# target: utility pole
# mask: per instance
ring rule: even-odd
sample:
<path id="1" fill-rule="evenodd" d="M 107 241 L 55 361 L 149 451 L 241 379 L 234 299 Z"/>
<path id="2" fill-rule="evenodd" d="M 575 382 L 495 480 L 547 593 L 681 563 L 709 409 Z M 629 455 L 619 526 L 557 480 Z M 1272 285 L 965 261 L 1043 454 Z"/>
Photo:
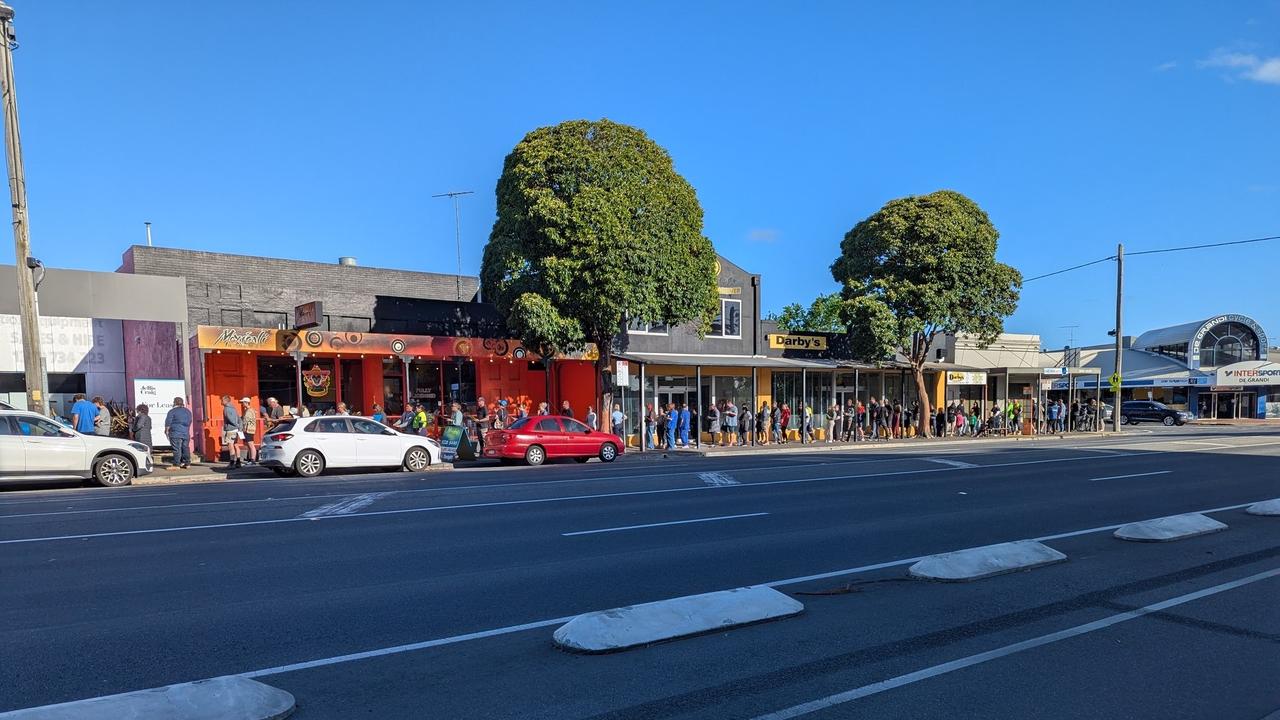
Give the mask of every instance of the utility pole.
<path id="1" fill-rule="evenodd" d="M 36 286 L 33 271 L 43 266 L 31 255 L 28 221 L 28 213 L 14 80 L 13 51 L 17 45 L 13 21 L 14 9 L 0 1 L 0 64 L 0 79 L 3 104 L 6 161 L 10 191 L 23 345 L 25 380 L 28 408 L 42 414 L 47 414 L 47 383 L 43 367 Z"/>
<path id="2" fill-rule="evenodd" d="M 1123 340 L 1122 317 L 1123 306 L 1124 252 L 1123 243 L 1118 244 L 1116 259 L 1117 265 L 1116 298 L 1115 349 L 1114 373 L 1113 377 L 1122 384 L 1123 370 Z M 1113 425 L 1116 432 L 1121 432 L 1120 416 L 1122 409 L 1121 384 L 1113 385 L 1114 398 Z"/>
<path id="3" fill-rule="evenodd" d="M 453 200 L 455 211 L 455 236 L 457 256 L 457 273 L 456 277 L 457 293 L 457 301 L 462 301 L 461 282 L 462 269 L 461 254 L 460 227 L 460 210 L 459 197 L 466 195 L 473 194 L 473 191 L 453 191 L 431 196 L 434 198 L 443 198 L 447 197 Z M 479 290 L 477 292 L 477 300 L 482 301 Z"/>

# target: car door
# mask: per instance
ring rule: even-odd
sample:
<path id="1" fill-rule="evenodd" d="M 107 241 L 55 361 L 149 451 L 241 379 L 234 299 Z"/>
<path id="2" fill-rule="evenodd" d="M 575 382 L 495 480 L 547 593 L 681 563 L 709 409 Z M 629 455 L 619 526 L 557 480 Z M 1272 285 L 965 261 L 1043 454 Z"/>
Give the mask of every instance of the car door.
<path id="1" fill-rule="evenodd" d="M 347 417 L 322 417 L 315 420 L 307 427 L 308 439 L 324 455 L 326 467 L 349 467 L 356 464 L 356 442 Z"/>
<path id="2" fill-rule="evenodd" d="M 404 454 L 403 436 L 398 434 L 388 434 L 389 429 L 377 422 L 361 418 L 350 418 L 354 433 L 356 459 L 359 465 L 384 466 L 393 466 L 401 464 Z"/>
<path id="3" fill-rule="evenodd" d="M 561 421 L 565 436 L 566 454 L 582 456 L 588 456 L 597 454 L 602 433 L 592 432 L 588 426 L 581 422 L 571 418 L 562 418 Z"/>
<path id="4" fill-rule="evenodd" d="M 570 453 L 569 452 L 565 435 L 558 419 L 553 417 L 544 417 L 538 421 L 534 428 L 535 443 L 542 446 L 546 452 L 548 457 L 562 457 Z"/>
<path id="5" fill-rule="evenodd" d="M 1153 421 L 1157 422 L 1161 420 L 1162 415 L 1159 409 L 1154 403 L 1147 401 L 1140 402 L 1137 414 L 1140 419 L 1144 421 Z"/>
<path id="6" fill-rule="evenodd" d="M 0 416 L 0 478 L 21 476 L 25 470 L 25 444 L 24 439 L 13 419 L 7 416 Z"/>
<path id="7" fill-rule="evenodd" d="M 34 414 L 11 415 L 23 437 L 25 453 L 25 475 L 37 475 L 88 476 L 89 462 L 85 440 L 79 435 L 51 420 Z"/>

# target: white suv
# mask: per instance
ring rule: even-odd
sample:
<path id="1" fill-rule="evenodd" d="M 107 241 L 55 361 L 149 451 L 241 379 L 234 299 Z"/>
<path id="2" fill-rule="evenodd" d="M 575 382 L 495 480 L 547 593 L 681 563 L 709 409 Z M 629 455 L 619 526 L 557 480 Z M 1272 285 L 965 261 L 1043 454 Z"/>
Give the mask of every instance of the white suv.
<path id="1" fill-rule="evenodd" d="M 265 434 L 259 454 L 259 464 L 272 469 L 281 476 L 296 475 L 313 478 L 327 468 L 400 468 L 412 472 L 419 472 L 440 461 L 440 445 L 430 438 L 402 433 L 367 418 L 339 415 L 283 420 Z"/>
<path id="2" fill-rule="evenodd" d="M 151 473 L 153 468 L 149 450 L 144 444 L 116 438 L 81 434 L 49 418 L 26 411 L 0 410 L 0 482 L 15 480 L 43 480 L 92 479 L 101 485 L 114 487 L 129 485 L 135 477 Z"/>

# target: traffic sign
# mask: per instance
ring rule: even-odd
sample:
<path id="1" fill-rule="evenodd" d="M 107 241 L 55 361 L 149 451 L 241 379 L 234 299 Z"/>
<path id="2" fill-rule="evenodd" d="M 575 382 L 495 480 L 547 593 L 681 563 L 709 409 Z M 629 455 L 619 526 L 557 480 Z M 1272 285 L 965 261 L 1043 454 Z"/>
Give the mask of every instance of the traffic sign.
<path id="1" fill-rule="evenodd" d="M 1119 388 L 1121 384 L 1122 380 L 1121 376 L 1117 373 L 1113 373 L 1109 378 L 1109 383 L 1113 390 L 1115 390 Z"/>

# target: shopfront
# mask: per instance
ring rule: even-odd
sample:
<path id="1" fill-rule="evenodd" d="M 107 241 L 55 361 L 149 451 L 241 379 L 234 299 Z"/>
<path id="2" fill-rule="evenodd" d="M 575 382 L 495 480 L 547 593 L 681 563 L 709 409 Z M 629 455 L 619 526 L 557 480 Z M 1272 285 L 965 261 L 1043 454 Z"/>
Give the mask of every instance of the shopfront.
<path id="1" fill-rule="evenodd" d="M 256 407 L 272 396 L 293 412 L 302 404 L 312 413 L 328 411 L 344 402 L 352 414 L 371 414 L 376 403 L 391 417 L 398 415 L 408 403 L 422 402 L 432 413 L 459 401 L 470 413 L 481 396 L 489 403 L 502 399 L 536 405 L 546 399 L 547 377 L 542 361 L 514 340 L 335 332 L 315 330 L 295 331 L 261 328 L 199 326 L 193 344 L 199 365 L 197 397 L 202 405 L 196 409 L 203 424 L 204 447 L 217 453 L 220 396 L 250 397 Z M 578 386 L 579 374 L 590 373 L 591 363 L 579 360 L 559 360 L 555 362 L 557 379 Z"/>
<path id="2" fill-rule="evenodd" d="M 1259 360 L 1240 362 L 1218 368 L 1213 376 L 1214 385 L 1197 393 L 1196 400 L 1197 416 L 1203 419 L 1280 419 L 1280 363 Z"/>

